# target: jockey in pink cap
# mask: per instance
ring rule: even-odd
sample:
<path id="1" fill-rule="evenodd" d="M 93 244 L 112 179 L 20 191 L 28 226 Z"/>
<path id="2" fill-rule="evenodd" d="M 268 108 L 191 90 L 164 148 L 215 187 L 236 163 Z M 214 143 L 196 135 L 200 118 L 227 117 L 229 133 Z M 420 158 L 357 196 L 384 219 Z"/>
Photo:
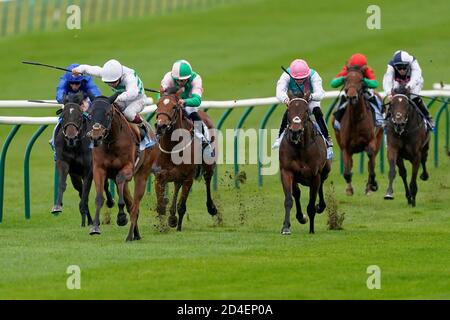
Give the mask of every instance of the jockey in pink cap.
<path id="1" fill-rule="evenodd" d="M 289 69 L 287 71 L 290 73 L 283 72 L 277 83 L 276 92 L 276 96 L 280 102 L 288 105 L 289 98 L 287 93 L 289 89 L 294 95 L 301 95 L 305 92 L 310 92 L 310 96 L 309 109 L 313 114 L 322 134 L 326 138 L 329 153 L 331 153 L 332 143 L 326 124 L 323 118 L 323 114 L 320 108 L 320 102 L 324 96 L 325 93 L 322 87 L 322 80 L 319 74 L 314 69 L 310 69 L 306 61 L 299 59 L 295 59 L 290 65 Z M 278 148 L 284 135 L 284 132 L 287 126 L 287 109 L 283 117 L 278 137 L 272 147 L 273 149 Z"/>

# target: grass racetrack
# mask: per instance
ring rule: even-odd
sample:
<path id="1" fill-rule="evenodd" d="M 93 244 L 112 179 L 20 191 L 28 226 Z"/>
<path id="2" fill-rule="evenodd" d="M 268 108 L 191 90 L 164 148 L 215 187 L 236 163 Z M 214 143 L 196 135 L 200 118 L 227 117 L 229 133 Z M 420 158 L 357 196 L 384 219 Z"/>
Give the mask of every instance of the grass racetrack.
<path id="1" fill-rule="evenodd" d="M 189 198 L 182 232 L 160 233 L 157 228 L 154 192 L 145 196 L 141 206 L 139 224 L 142 240 L 125 244 L 128 228 L 115 225 L 116 208 L 111 211 L 111 225 L 101 225 L 102 236 L 89 236 L 87 228 L 81 229 L 77 195 L 69 184 L 65 195 L 63 213 L 56 217 L 50 214 L 53 198 L 53 156 L 48 143 L 52 128 L 48 128 L 36 143 L 31 156 L 31 220 L 25 220 L 23 214 L 23 156 L 26 144 L 37 126 L 22 126 L 14 139 L 7 156 L 5 183 L 4 217 L 0 229 L 0 299 L 450 299 L 450 159 L 444 152 L 444 125 L 440 131 L 440 166 L 433 167 L 433 146 L 428 161 L 430 177 L 428 182 L 418 181 L 417 207 L 407 207 L 401 178 L 397 175 L 394 186 L 395 200 L 388 202 L 382 199 L 387 186 L 387 162 L 384 174 L 380 174 L 377 161 L 377 179 L 381 189 L 370 196 L 363 195 L 367 174 L 358 174 L 359 156 L 354 158 L 354 197 L 346 197 L 344 179 L 339 175 L 338 146 L 335 142 L 335 159 L 332 172 L 325 185 L 325 190 L 334 182 L 339 209 L 345 212 L 344 231 L 327 231 L 326 212 L 316 216 L 316 234 L 308 235 L 308 226 L 298 224 L 291 214 L 292 236 L 280 236 L 284 215 L 283 194 L 278 174 L 265 177 L 262 190 L 257 187 L 257 170 L 255 165 L 240 166 L 248 178 L 239 190 L 233 188 L 232 166 L 219 165 L 219 192 L 213 194 L 223 219 L 222 223 L 206 213 L 204 183 L 196 182 Z M 449 82 L 450 21 L 448 17 L 448 1 L 435 1 L 431 4 L 421 1 L 378 1 L 381 11 L 381 30 L 368 30 L 366 25 L 368 1 L 277 1 L 247 0 L 236 4 L 222 5 L 208 11 L 178 13 L 92 27 L 83 25 L 81 30 L 23 35 L 0 39 L 0 99 L 53 99 L 60 72 L 23 65 L 19 61 L 32 60 L 63 66 L 76 62 L 102 65 L 107 59 L 114 58 L 137 70 L 146 87 L 157 88 L 163 75 L 176 59 L 187 58 L 202 77 L 205 91 L 203 100 L 225 100 L 273 96 L 281 65 L 287 66 L 297 56 L 305 59 L 322 75 L 325 90 L 330 90 L 329 82 L 353 52 L 365 53 L 380 82 L 394 50 L 403 49 L 418 57 L 428 90 L 434 82 Z M 81 267 L 81 290 L 68 290 L 66 269 L 70 264 Z M 381 271 L 381 290 L 369 290 L 366 285 L 369 265 L 378 265 Z M 53 116 L 54 110 L 0 109 L 0 115 Z M 266 108 L 255 108 L 243 128 L 257 128 Z M 240 109 L 232 112 L 224 127 L 233 128 L 244 110 Z M 284 108 L 279 105 L 267 128 L 277 128 Z M 11 126 L 0 125 L 0 144 L 4 142 Z M 305 213 L 308 190 L 302 187 L 302 205 Z M 222 111 L 210 110 L 209 114 L 217 121 Z M 93 187 L 90 198 L 91 213 L 95 212 Z M 107 87 L 96 80 L 102 90 L 109 95 Z"/>

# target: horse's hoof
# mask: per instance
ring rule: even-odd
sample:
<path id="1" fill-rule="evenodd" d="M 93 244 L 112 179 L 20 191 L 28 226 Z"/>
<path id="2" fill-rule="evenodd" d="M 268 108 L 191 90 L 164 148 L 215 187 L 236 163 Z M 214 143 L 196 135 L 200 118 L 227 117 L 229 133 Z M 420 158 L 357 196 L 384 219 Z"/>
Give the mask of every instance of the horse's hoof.
<path id="1" fill-rule="evenodd" d="M 354 192 L 353 188 L 347 188 L 346 191 L 346 195 L 349 196 L 353 196 Z"/>
<path id="2" fill-rule="evenodd" d="M 113 208 L 115 204 L 115 200 L 113 199 L 110 200 L 112 201 L 107 200 L 106 203 L 107 207 L 109 208 Z"/>
<path id="3" fill-rule="evenodd" d="M 126 242 L 130 242 L 134 240 L 133 239 L 131 236 L 127 236 L 126 241 Z"/>
<path id="4" fill-rule="evenodd" d="M 301 218 L 298 216 L 296 216 L 297 219 L 300 224 L 306 224 L 308 221 L 308 219 L 306 215 L 302 214 Z"/>
<path id="5" fill-rule="evenodd" d="M 132 240 L 141 240 L 141 237 L 139 236 L 134 236 L 134 239 Z"/>
<path id="6" fill-rule="evenodd" d="M 427 181 L 429 178 L 429 176 L 427 172 L 424 172 L 420 175 L 420 179 L 424 181 Z"/>
<path id="7" fill-rule="evenodd" d="M 116 221 L 118 226 L 126 226 L 128 221 L 127 217 L 124 213 L 123 215 L 118 215 L 117 217 L 117 221 Z"/>
<path id="8" fill-rule="evenodd" d="M 283 228 L 281 232 L 282 235 L 291 235 L 291 233 L 289 229 L 290 228 Z"/>
<path id="9" fill-rule="evenodd" d="M 95 226 L 91 228 L 90 231 L 90 235 L 99 235 L 101 234 L 100 229 L 98 226 Z"/>
<path id="10" fill-rule="evenodd" d="M 56 206 L 53 206 L 51 213 L 55 215 L 59 215 L 62 211 L 62 206 L 58 205 L 54 205 Z"/>
<path id="11" fill-rule="evenodd" d="M 319 203 L 316 207 L 316 213 L 320 214 L 323 213 L 324 209 L 325 211 L 326 205 L 320 206 L 320 205 Z"/>
<path id="12" fill-rule="evenodd" d="M 385 200 L 393 200 L 394 198 L 393 194 L 389 193 L 386 193 L 384 197 Z"/>
<path id="13" fill-rule="evenodd" d="M 365 195 L 368 196 L 369 196 L 374 192 L 369 188 L 368 187 L 365 191 Z"/>
<path id="14" fill-rule="evenodd" d="M 315 233 L 314 230 L 310 230 L 309 232 L 310 234 L 314 234 Z"/>
<path id="15" fill-rule="evenodd" d="M 178 221 L 177 217 L 173 215 L 172 217 L 172 215 L 168 217 L 168 225 L 172 228 L 176 227 L 178 222 Z"/>
<path id="16" fill-rule="evenodd" d="M 207 205 L 208 211 L 209 214 L 213 216 L 217 214 L 218 211 L 217 210 L 216 206 L 213 204 L 210 206 Z"/>
<path id="17" fill-rule="evenodd" d="M 370 185 L 370 190 L 373 191 L 377 191 L 378 189 L 378 184 L 372 184 L 374 185 Z"/>

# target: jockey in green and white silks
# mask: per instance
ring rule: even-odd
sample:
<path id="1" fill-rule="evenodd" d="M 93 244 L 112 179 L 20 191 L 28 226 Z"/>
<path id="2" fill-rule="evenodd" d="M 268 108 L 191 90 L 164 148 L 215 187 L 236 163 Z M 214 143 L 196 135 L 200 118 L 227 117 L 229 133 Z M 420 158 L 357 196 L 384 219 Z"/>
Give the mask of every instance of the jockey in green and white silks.
<path id="1" fill-rule="evenodd" d="M 305 60 L 297 59 L 293 61 L 288 69 L 289 74 L 284 71 L 277 82 L 276 92 L 276 96 L 279 101 L 287 105 L 289 102 L 289 98 L 287 93 L 289 90 L 295 95 L 301 94 L 301 90 L 304 92 L 310 92 L 311 96 L 311 99 L 309 103 L 309 109 L 313 114 L 321 132 L 327 142 L 328 152 L 330 155 L 332 152 L 332 142 L 325 122 L 323 118 L 323 114 L 320 108 L 320 102 L 323 98 L 325 93 L 322 86 L 322 80 L 318 72 L 309 68 Z M 287 126 L 287 110 L 286 110 L 280 127 L 279 136 L 271 148 L 278 148 L 280 144 Z"/>
<path id="2" fill-rule="evenodd" d="M 106 62 L 103 67 L 97 66 L 92 66 L 83 64 L 71 70 L 75 74 L 88 74 L 94 76 L 101 77 L 102 81 L 109 85 L 114 93 L 119 92 L 120 94 L 115 101 L 115 103 L 120 109 L 128 121 L 133 123 L 140 124 L 143 122 L 139 114 L 143 110 L 147 98 L 145 94 L 143 83 L 137 74 L 134 70 L 122 65 L 116 60 L 113 59 Z"/>
<path id="3" fill-rule="evenodd" d="M 195 134 L 203 143 L 209 144 L 208 130 L 201 119 L 197 111 L 202 101 L 203 89 L 201 76 L 195 72 L 193 70 L 189 62 L 185 60 L 178 60 L 173 65 L 171 70 L 165 74 L 161 82 L 161 90 L 164 91 L 175 88 L 177 90 L 181 88 L 183 90 L 180 97 L 179 103 L 184 109 L 189 118 L 194 122 Z M 205 134 L 203 136 L 202 130 Z"/>

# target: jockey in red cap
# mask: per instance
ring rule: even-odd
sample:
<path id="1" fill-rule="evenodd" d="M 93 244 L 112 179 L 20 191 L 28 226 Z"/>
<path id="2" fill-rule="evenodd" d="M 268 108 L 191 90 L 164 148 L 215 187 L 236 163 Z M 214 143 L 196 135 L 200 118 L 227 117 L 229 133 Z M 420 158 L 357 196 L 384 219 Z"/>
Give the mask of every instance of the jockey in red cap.
<path id="1" fill-rule="evenodd" d="M 331 85 L 334 89 L 343 85 L 349 68 L 354 67 L 358 67 L 362 68 L 364 79 L 363 79 L 365 91 L 364 95 L 374 111 L 375 115 L 375 122 L 376 126 L 383 126 L 383 117 L 381 113 L 381 102 L 373 92 L 373 89 L 378 87 L 378 83 L 374 72 L 371 67 L 367 63 L 367 59 L 365 55 L 360 53 L 355 53 L 349 58 L 348 62 L 331 82 Z M 346 99 L 345 95 L 341 95 L 341 100 L 334 115 L 335 117 L 335 123 L 334 125 L 337 130 L 341 127 L 339 123 L 344 114 L 346 105 Z"/>

